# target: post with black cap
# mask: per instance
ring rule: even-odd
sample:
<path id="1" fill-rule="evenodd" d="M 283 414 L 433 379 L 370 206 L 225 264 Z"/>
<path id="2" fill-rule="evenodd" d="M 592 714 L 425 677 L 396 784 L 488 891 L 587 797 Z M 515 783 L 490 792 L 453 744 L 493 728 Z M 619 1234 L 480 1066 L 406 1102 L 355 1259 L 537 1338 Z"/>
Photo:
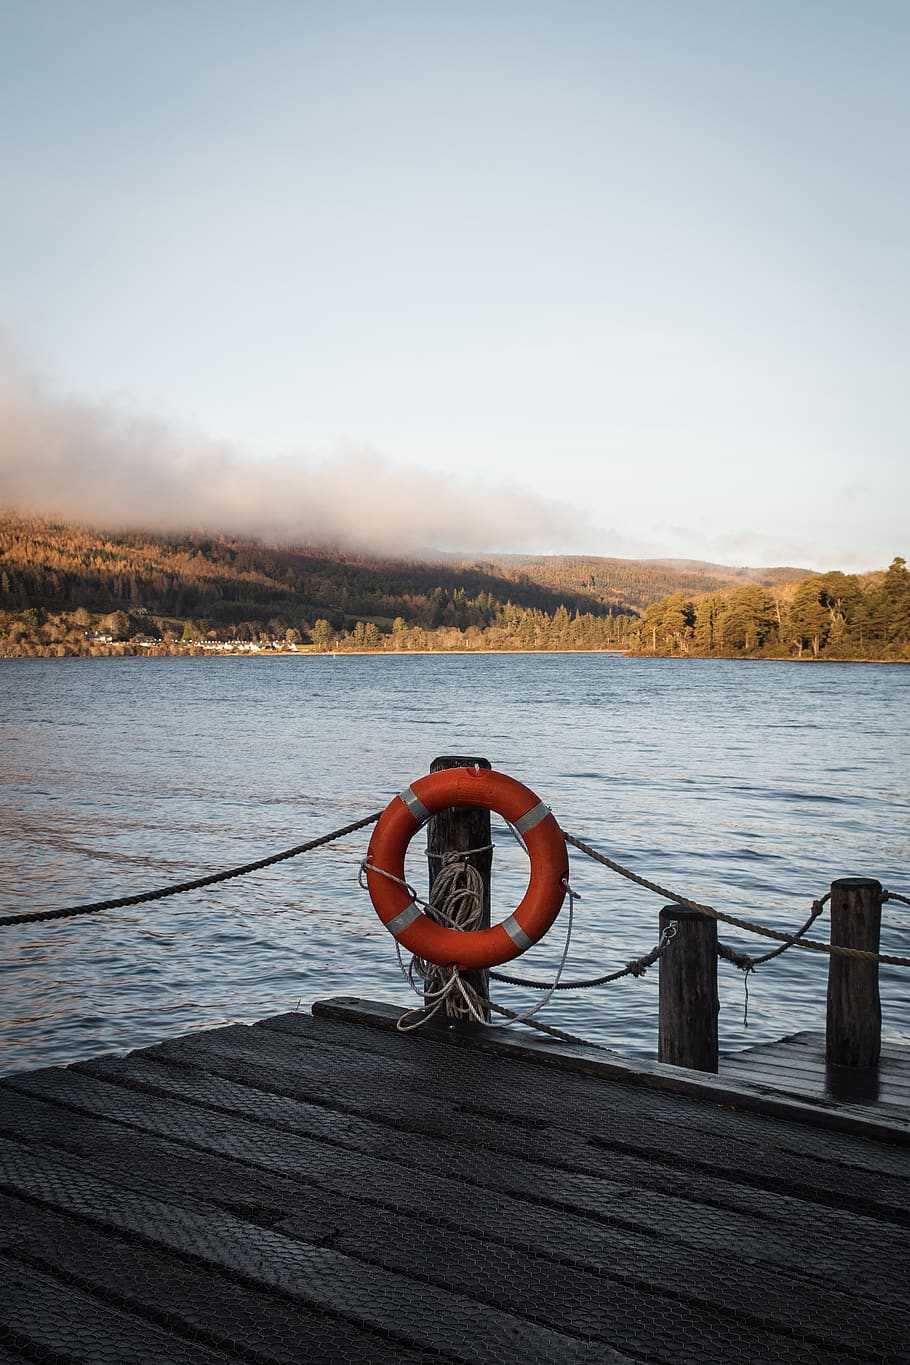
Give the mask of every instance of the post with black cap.
<path id="1" fill-rule="evenodd" d="M 432 903 L 433 885 L 444 865 L 447 854 L 466 854 L 465 862 L 476 868 L 483 882 L 483 900 L 482 919 L 477 928 L 489 928 L 491 921 L 491 878 L 492 856 L 490 811 L 480 807 L 452 807 L 433 814 L 428 824 L 429 899 Z M 477 767 L 490 770 L 492 765 L 483 757 L 445 755 L 435 758 L 431 765 L 430 772 L 462 767 Z M 485 969 L 463 972 L 463 978 L 485 1001 L 488 997 L 488 974 Z M 485 1017 L 489 1020 L 490 1012 L 485 1008 Z"/>
<path id="2" fill-rule="evenodd" d="M 826 1028 L 826 1060 L 829 1065 L 858 1068 L 872 1068 L 879 1062 L 881 1043 L 881 1009 L 879 991 L 879 965 L 877 961 L 832 953 L 829 959 Z M 880 881 L 870 878 L 846 877 L 832 881 L 830 909 L 830 945 L 878 953 L 880 949 L 882 887 Z"/>
<path id="3" fill-rule="evenodd" d="M 715 920 L 696 911 L 671 904 L 661 908 L 659 919 L 661 939 L 670 924 L 675 923 L 676 931 L 668 952 L 659 960 L 659 1016 L 658 1061 L 711 1073 L 718 1073 L 717 925 Z"/>

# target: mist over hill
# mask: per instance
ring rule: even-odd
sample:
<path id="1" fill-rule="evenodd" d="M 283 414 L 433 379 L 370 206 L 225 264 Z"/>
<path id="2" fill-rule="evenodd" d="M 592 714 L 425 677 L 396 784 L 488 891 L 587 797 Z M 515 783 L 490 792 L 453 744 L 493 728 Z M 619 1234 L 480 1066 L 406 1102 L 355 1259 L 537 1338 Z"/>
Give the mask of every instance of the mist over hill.
<path id="1" fill-rule="evenodd" d="M 789 567 L 761 568 L 735 567 L 690 560 L 663 560 L 567 555 L 528 555 L 504 554 L 484 560 L 508 574 L 526 576 L 534 581 L 567 589 L 576 589 L 608 600 L 613 597 L 627 608 L 639 613 L 662 597 L 678 592 L 696 595 L 743 583 L 753 582 L 765 585 L 796 581 L 806 576 L 810 570 Z"/>
<path id="2" fill-rule="evenodd" d="M 620 649 L 658 653 L 757 653 L 772 647 L 801 654 L 807 638 L 789 629 L 793 603 L 811 598 L 824 620 L 839 618 L 836 637 L 853 645 L 853 622 L 861 622 L 860 654 L 869 640 L 890 651 L 903 636 L 900 622 L 879 628 L 871 603 L 883 580 L 900 599 L 904 579 L 892 568 L 887 576 L 808 575 L 795 567 L 747 568 L 687 561 L 644 561 L 576 555 L 506 555 L 477 557 L 393 558 L 317 546 L 285 547 L 227 535 L 100 530 L 11 514 L 0 515 L 0 654 L 207 650 L 213 648 L 519 649 Z M 816 656 L 830 633 L 816 626 L 812 635 Z"/>
<path id="3" fill-rule="evenodd" d="M 137 607 L 185 616 L 204 614 L 224 621 L 238 616 L 238 609 L 284 613 L 292 624 L 317 612 L 342 612 L 347 616 L 427 617 L 434 594 L 461 593 L 467 601 L 486 593 L 495 600 L 553 612 L 559 607 L 601 615 L 635 615 L 670 592 L 709 592 L 738 581 L 772 582 L 803 577 L 805 570 L 748 570 L 687 562 L 683 565 L 590 556 L 555 555 L 413 556 L 395 558 L 330 547 L 269 545 L 252 538 L 210 534 L 99 530 L 9 514 L 0 516 L 0 607 L 83 607 L 90 610 Z"/>
<path id="4" fill-rule="evenodd" d="M 780 582 L 792 581 L 809 575 L 813 571 L 805 567 L 799 568 L 792 566 L 768 567 L 734 567 L 721 564 L 682 558 L 649 558 L 639 561 L 649 567 L 665 568 L 672 572 L 714 576 L 722 581 L 758 582 L 768 586 Z"/>

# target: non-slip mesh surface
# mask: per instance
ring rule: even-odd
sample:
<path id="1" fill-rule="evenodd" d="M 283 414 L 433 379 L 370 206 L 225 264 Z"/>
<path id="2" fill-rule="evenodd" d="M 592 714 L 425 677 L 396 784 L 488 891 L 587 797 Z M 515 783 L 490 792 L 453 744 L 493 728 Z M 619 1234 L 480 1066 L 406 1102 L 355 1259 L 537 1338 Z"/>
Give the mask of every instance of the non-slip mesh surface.
<path id="1" fill-rule="evenodd" d="M 0 1365 L 23 1360 L 100 1363 L 254 1361 L 387 1365 L 439 1361 L 541 1365 L 581 1362 L 794 1362 L 909 1361 L 910 1154 L 903 1148 L 493 1054 L 388 1033 L 353 1022 L 291 1015 L 192 1035 L 131 1054 L 10 1077 L 0 1085 Z"/>

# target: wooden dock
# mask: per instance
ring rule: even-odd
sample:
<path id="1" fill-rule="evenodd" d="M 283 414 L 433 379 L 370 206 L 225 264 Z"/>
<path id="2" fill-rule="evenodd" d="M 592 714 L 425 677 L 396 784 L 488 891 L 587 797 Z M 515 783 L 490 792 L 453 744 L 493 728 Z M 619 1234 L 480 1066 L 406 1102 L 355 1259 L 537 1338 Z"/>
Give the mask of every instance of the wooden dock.
<path id="1" fill-rule="evenodd" d="M 825 1059 L 825 1034 L 821 1032 L 802 1032 L 776 1042 L 763 1044 L 742 1052 L 721 1054 L 720 1073 L 726 1082 L 742 1081 L 819 1107 L 823 1120 L 836 1122 L 855 1115 L 860 1125 L 875 1124 L 897 1131 L 910 1130 L 910 1047 L 883 1043 L 879 1065 L 866 1070 L 827 1065 Z"/>
<path id="2" fill-rule="evenodd" d="M 777 1059 L 770 1048 L 724 1060 L 717 1077 L 479 1028 L 466 1037 L 398 1035 L 392 1008 L 340 1000 L 248 1025 L 214 1029 L 131 1053 L 9 1077 L 0 1084 L 0 1365 L 26 1360 L 116 1365 L 205 1365 L 231 1361 L 379 1365 L 454 1362 L 513 1365 L 625 1362 L 821 1363 L 910 1361 L 910 1132 L 906 1059 L 892 1058 L 878 1096 L 811 1094 L 812 1041 L 796 1041 Z"/>

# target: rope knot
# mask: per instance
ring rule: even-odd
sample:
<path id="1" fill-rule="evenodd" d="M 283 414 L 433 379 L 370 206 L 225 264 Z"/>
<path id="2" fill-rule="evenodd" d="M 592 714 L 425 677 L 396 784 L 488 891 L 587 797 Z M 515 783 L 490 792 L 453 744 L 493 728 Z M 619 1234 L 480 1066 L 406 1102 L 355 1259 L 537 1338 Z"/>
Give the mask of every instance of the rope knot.
<path id="1" fill-rule="evenodd" d="M 468 858 L 474 855 L 493 852 L 495 845 L 491 843 L 489 844 L 461 850 L 451 850 L 440 852 L 427 848 L 424 855 L 429 859 L 441 862 L 444 866 L 454 863 L 466 863 Z"/>
<path id="2" fill-rule="evenodd" d="M 717 956 L 730 963 L 746 973 L 754 971 L 759 961 L 747 953 L 738 951 L 718 940 L 717 949 Z"/>

